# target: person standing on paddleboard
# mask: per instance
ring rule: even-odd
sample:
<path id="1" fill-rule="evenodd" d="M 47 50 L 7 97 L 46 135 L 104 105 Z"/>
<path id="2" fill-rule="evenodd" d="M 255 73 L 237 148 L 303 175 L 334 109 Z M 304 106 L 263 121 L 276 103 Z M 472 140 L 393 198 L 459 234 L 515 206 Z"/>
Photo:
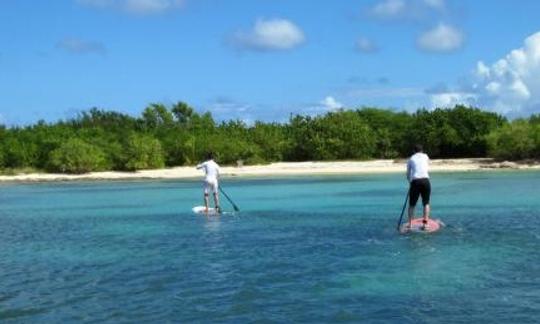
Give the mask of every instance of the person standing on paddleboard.
<path id="1" fill-rule="evenodd" d="M 201 169 L 205 172 L 204 187 L 204 200 L 205 204 L 206 212 L 208 212 L 209 204 L 209 198 L 208 198 L 210 190 L 212 190 L 214 199 L 214 205 L 217 212 L 221 212 L 219 205 L 219 194 L 218 190 L 219 186 L 218 180 L 220 172 L 219 166 L 213 159 L 213 153 L 209 152 L 207 155 L 207 160 L 204 162 L 196 166 L 197 169 Z"/>
<path id="2" fill-rule="evenodd" d="M 416 204 L 420 196 L 422 197 L 423 211 L 423 225 L 422 229 L 425 230 L 427 226 L 430 214 L 430 201 L 431 187 L 428 170 L 429 166 L 429 159 L 428 155 L 424 153 L 422 145 L 418 144 L 414 148 L 414 154 L 409 159 L 407 163 L 407 178 L 410 184 L 408 217 L 409 219 L 408 227 L 411 228 Z"/>

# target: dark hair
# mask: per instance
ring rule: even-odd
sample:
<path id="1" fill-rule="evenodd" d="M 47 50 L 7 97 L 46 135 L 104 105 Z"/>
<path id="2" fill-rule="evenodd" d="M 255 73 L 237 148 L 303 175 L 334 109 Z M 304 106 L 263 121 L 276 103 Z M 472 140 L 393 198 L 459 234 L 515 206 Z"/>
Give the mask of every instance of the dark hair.
<path id="1" fill-rule="evenodd" d="M 209 160 L 210 160 L 214 158 L 214 156 L 213 152 L 207 152 L 206 156 L 208 161 Z"/>
<path id="2" fill-rule="evenodd" d="M 422 152 L 423 150 L 423 146 L 420 144 L 416 144 L 414 147 L 414 151 L 415 153 Z"/>

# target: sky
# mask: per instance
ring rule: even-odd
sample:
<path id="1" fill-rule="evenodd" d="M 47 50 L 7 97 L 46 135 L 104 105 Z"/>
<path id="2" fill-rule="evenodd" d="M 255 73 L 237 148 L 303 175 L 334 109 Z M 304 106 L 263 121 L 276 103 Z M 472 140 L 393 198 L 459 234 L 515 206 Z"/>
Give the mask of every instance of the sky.
<path id="1" fill-rule="evenodd" d="M 93 107 L 139 116 L 145 107 L 153 103 L 173 104 L 179 101 L 186 102 L 200 112 L 210 111 L 217 120 L 239 119 L 249 123 L 256 120 L 284 122 L 293 114 L 316 115 L 342 108 L 357 108 L 367 106 L 409 111 L 465 104 L 513 117 L 540 113 L 540 1 L 534 0 L 332 0 L 56 0 L 46 1 L 24 0 L 0 0 L 0 125 L 28 125 L 42 119 L 48 122 L 71 118 Z"/>

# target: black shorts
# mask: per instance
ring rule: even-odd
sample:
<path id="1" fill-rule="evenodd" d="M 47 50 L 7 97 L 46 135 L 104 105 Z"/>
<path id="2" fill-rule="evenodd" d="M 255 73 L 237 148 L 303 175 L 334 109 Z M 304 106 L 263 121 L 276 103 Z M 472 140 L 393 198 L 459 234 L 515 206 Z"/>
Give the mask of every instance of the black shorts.
<path id="1" fill-rule="evenodd" d="M 420 179 L 416 179 L 411 182 L 410 187 L 409 205 L 412 207 L 415 207 L 420 195 L 422 198 L 422 202 L 424 206 L 430 203 L 430 199 L 431 187 L 430 182 L 428 178 L 424 178 Z"/>

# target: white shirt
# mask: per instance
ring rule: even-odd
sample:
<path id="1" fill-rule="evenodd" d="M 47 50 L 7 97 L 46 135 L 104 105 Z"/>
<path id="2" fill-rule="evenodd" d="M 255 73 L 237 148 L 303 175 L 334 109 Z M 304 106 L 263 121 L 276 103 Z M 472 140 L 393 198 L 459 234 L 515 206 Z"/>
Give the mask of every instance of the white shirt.
<path id="1" fill-rule="evenodd" d="M 418 152 L 411 156 L 407 163 L 407 179 L 411 182 L 412 180 L 425 178 L 429 178 L 428 170 L 429 162 L 429 158 L 426 153 Z"/>
<path id="2" fill-rule="evenodd" d="M 197 165 L 197 169 L 203 169 L 205 173 L 205 181 L 210 182 L 214 182 L 218 180 L 220 170 L 219 169 L 219 165 L 213 160 L 209 160 Z"/>

